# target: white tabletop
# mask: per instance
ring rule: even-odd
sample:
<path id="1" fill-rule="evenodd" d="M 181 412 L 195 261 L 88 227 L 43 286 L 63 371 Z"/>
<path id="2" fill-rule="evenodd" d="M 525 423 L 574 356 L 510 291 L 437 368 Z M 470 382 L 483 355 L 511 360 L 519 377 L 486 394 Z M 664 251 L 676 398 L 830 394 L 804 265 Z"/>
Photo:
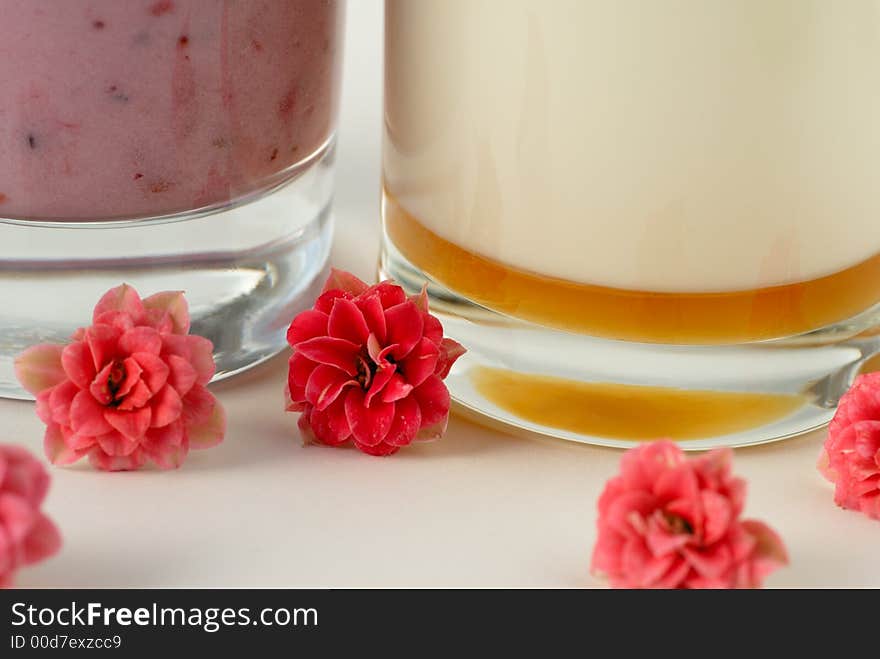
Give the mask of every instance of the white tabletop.
<path id="1" fill-rule="evenodd" d="M 192 452 L 180 470 L 168 472 L 100 473 L 83 466 L 51 469 L 53 480 L 46 508 L 62 529 L 65 545 L 55 558 L 19 573 L 18 585 L 35 587 L 276 586 L 539 586 L 572 587 L 600 585 L 589 574 L 589 557 L 595 537 L 595 503 L 606 480 L 616 473 L 621 452 L 557 441 L 518 439 L 453 416 L 445 437 L 438 442 L 413 446 L 382 460 L 355 451 L 301 446 L 294 415 L 282 411 L 287 355 L 213 389 L 229 412 L 227 440 L 217 448 Z M 832 489 L 814 469 L 824 433 L 814 433 L 798 439 L 736 451 L 735 471 L 750 482 L 746 515 L 762 519 L 778 530 L 788 546 L 792 565 L 770 576 L 767 586 L 880 586 L 880 525 L 859 514 L 838 509 L 832 502 Z M 373 278 L 378 245 L 379 150 L 380 146 L 382 21 L 380 0 L 352 0 L 349 4 L 346 68 L 340 136 L 334 265 Z M 21 444 L 42 455 L 42 426 L 29 403 L 0 400 L 0 441 Z"/>

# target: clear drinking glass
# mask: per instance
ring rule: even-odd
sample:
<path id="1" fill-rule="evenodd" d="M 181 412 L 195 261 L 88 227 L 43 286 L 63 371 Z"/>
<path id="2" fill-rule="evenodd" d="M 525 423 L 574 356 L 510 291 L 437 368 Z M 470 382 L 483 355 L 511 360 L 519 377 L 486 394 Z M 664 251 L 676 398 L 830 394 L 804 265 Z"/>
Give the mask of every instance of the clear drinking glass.
<path id="1" fill-rule="evenodd" d="M 876 350 L 880 286 L 880 33 L 876 28 L 880 7 L 875 0 L 447 0 L 388 0 L 386 21 L 386 110 L 383 207 L 384 242 L 381 269 L 416 290 L 424 281 L 449 333 L 470 348 L 448 380 L 453 396 L 464 408 L 529 431 L 612 446 L 668 435 L 690 448 L 749 444 L 787 437 L 828 422 L 843 391 Z"/>
<path id="2" fill-rule="evenodd" d="M 193 331 L 213 339 L 219 378 L 268 358 L 284 346 L 284 331 L 294 313 L 308 301 L 320 279 L 329 252 L 334 136 L 340 70 L 343 10 L 337 0 L 0 0 L 0 395 L 23 396 L 12 373 L 12 359 L 23 348 L 42 341 L 65 341 L 76 327 L 88 323 L 91 308 L 105 290 L 127 281 L 145 296 L 164 289 L 186 290 L 193 318 Z"/>

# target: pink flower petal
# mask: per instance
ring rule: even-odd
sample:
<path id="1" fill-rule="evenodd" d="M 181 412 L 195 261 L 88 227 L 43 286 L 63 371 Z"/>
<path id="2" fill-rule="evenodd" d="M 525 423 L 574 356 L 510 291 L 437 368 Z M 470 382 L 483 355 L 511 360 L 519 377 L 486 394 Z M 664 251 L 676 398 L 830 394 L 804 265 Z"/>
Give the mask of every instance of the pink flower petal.
<path id="1" fill-rule="evenodd" d="M 373 293 L 368 295 L 358 297 L 355 301 L 363 316 L 371 334 L 377 338 L 378 342 L 384 344 L 387 338 L 387 326 L 384 311 L 378 293 Z"/>
<path id="2" fill-rule="evenodd" d="M 206 385 L 212 379 L 216 368 L 213 356 L 213 345 L 211 341 L 198 335 L 177 335 L 169 334 L 162 337 L 164 345 L 163 354 L 166 358 L 170 355 L 176 355 L 186 360 L 198 373 L 198 384 Z"/>
<path id="3" fill-rule="evenodd" d="M 389 281 L 383 281 L 368 288 L 363 294 L 365 297 L 371 295 L 376 294 L 381 302 L 383 309 L 388 309 L 394 306 L 407 302 L 407 298 L 403 288 Z"/>
<path id="4" fill-rule="evenodd" d="M 356 358 L 360 352 L 360 347 L 356 344 L 346 340 L 330 337 L 317 337 L 297 344 L 296 351 L 314 362 L 335 366 L 351 376 L 357 376 Z"/>
<path id="5" fill-rule="evenodd" d="M 703 534 L 703 542 L 708 545 L 720 541 L 727 533 L 730 525 L 734 519 L 734 512 L 728 498 L 717 492 L 709 490 L 704 490 L 699 494 L 704 511 Z"/>
<path id="6" fill-rule="evenodd" d="M 27 450 L 17 446 L 0 444 L 0 483 L 3 491 L 23 497 L 32 507 L 38 507 L 42 502 L 48 489 L 49 481 L 49 476 L 42 464 Z"/>
<path id="7" fill-rule="evenodd" d="M 126 437 L 118 431 L 112 431 L 96 438 L 101 451 L 108 455 L 113 457 L 126 456 L 132 454 L 138 447 L 140 443 L 139 439 L 134 439 Z"/>
<path id="8" fill-rule="evenodd" d="M 631 453 L 638 462 L 641 472 L 652 483 L 658 480 L 669 470 L 686 463 L 687 459 L 682 449 L 674 442 L 670 440 L 661 440 L 644 445 L 642 451 L 628 451 L 624 457 Z"/>
<path id="9" fill-rule="evenodd" d="M 465 348 L 452 339 L 444 338 L 440 345 L 440 352 L 437 363 L 436 374 L 443 379 L 446 378 L 455 362 L 466 352 Z"/>
<path id="10" fill-rule="evenodd" d="M 374 398 L 382 392 L 387 384 L 391 381 L 394 376 L 396 369 L 395 365 L 385 362 L 385 365 L 380 365 L 378 369 L 374 374 L 364 398 L 364 405 L 369 408 L 373 403 Z"/>
<path id="11" fill-rule="evenodd" d="M 676 569 L 681 563 L 685 563 L 676 553 L 665 555 L 655 556 L 646 561 L 642 567 L 640 587 L 653 589 L 668 588 L 665 584 L 671 576 L 675 575 L 677 571 Z"/>
<path id="12" fill-rule="evenodd" d="M 650 583 L 646 577 L 646 566 L 654 559 L 640 536 L 628 539 L 622 546 L 621 555 L 621 571 L 626 577 L 625 582 L 616 584 L 616 587 L 637 588 L 644 588 L 649 587 Z"/>
<path id="13" fill-rule="evenodd" d="M 197 427 L 210 422 L 214 410 L 217 404 L 216 398 L 208 389 L 197 383 L 183 399 L 182 417 L 186 428 Z"/>
<path id="14" fill-rule="evenodd" d="M 683 588 L 684 584 L 693 571 L 689 563 L 680 556 L 676 556 L 672 564 L 663 576 L 657 579 L 654 583 L 654 588 L 663 588 L 667 589 L 674 588 Z"/>
<path id="15" fill-rule="evenodd" d="M 53 421 L 49 400 L 51 395 L 54 391 L 56 387 L 52 387 L 37 394 L 35 400 L 35 411 L 40 420 L 47 424 Z M 73 387 L 74 394 L 80 390 L 68 380 L 67 383 Z"/>
<path id="16" fill-rule="evenodd" d="M 422 427 L 433 426 L 441 423 L 445 423 L 448 418 L 451 402 L 448 390 L 442 380 L 436 376 L 431 376 L 420 385 L 414 389 L 411 395 L 415 398 L 419 405 L 422 418 Z"/>
<path id="17" fill-rule="evenodd" d="M 410 384 L 398 373 L 395 372 L 382 391 L 382 402 L 394 402 L 406 398 L 412 391 L 414 387 Z M 418 405 L 413 399 L 412 403 L 418 407 Z"/>
<path id="18" fill-rule="evenodd" d="M 199 376 L 198 383 L 203 385 L 207 385 L 213 377 L 216 371 L 216 366 L 213 355 L 213 343 L 209 340 L 201 336 L 193 335 L 188 335 L 185 340 L 189 343 L 191 357 L 190 361 L 191 365 L 195 368 Z"/>
<path id="19" fill-rule="evenodd" d="M 609 504 L 604 516 L 608 529 L 627 537 L 644 536 L 647 530 L 647 524 L 645 520 L 657 509 L 657 499 L 649 492 L 642 490 L 636 490 L 626 489 L 618 494 Z"/>
<path id="20" fill-rule="evenodd" d="M 688 546 L 680 550 L 687 561 L 700 576 L 709 579 L 715 579 L 720 577 L 732 567 L 732 552 L 727 544 L 717 544 L 697 550 Z"/>
<path id="21" fill-rule="evenodd" d="M 374 446 L 383 441 L 388 434 L 394 419 L 395 404 L 376 401 L 369 407 L 365 406 L 364 393 L 360 388 L 351 388 L 345 397 L 345 413 L 354 439 L 360 444 Z"/>
<path id="22" fill-rule="evenodd" d="M 221 404 L 215 400 L 214 406 L 208 419 L 201 423 L 189 426 L 187 431 L 190 446 L 194 449 L 206 449 L 217 445 L 222 442 L 225 436 L 227 422 L 225 410 Z"/>
<path id="23" fill-rule="evenodd" d="M 159 427 L 152 427 L 146 433 L 140 446 L 151 459 L 153 455 L 166 451 L 169 446 L 178 447 L 184 444 L 187 437 L 187 432 L 182 419 L 178 419 L 169 424 Z"/>
<path id="24" fill-rule="evenodd" d="M 311 433 L 317 441 L 329 446 L 337 446 L 348 440 L 352 434 L 345 410 L 345 397 L 339 397 L 324 410 L 320 412 L 309 406 L 300 417 L 298 424 L 301 430 L 306 436 Z"/>
<path id="25" fill-rule="evenodd" d="M 295 346 L 300 343 L 316 337 L 326 336 L 328 331 L 329 317 L 327 314 L 316 310 L 306 310 L 296 316 L 292 322 L 287 332 L 287 341 L 291 346 Z"/>
<path id="26" fill-rule="evenodd" d="M 388 343 L 398 346 L 390 353 L 398 360 L 403 360 L 422 338 L 423 322 L 422 314 L 414 304 L 407 300 L 402 303 L 387 309 L 385 313 L 388 330 Z"/>
<path id="27" fill-rule="evenodd" d="M 109 408 L 104 409 L 104 417 L 111 426 L 130 439 L 140 440 L 150 426 L 152 411 L 148 406 L 130 411 L 121 411 L 117 409 Z"/>
<path id="28" fill-rule="evenodd" d="M 123 284 L 110 290 L 104 294 L 95 307 L 93 314 L 93 322 L 97 322 L 97 318 L 103 313 L 111 311 L 119 311 L 127 314 L 131 316 L 135 323 L 139 322 L 144 316 L 144 306 L 136 290 L 127 284 Z"/>
<path id="29" fill-rule="evenodd" d="M 663 501 L 678 500 L 694 501 L 699 491 L 699 485 L 696 474 L 691 464 L 686 461 L 668 468 L 656 478 L 653 488 L 654 494 Z"/>
<path id="30" fill-rule="evenodd" d="M 172 324 L 172 332 L 176 334 L 185 335 L 189 333 L 190 327 L 190 318 L 188 304 L 182 291 L 164 291 L 150 296 L 143 301 L 143 306 L 148 310 L 156 310 L 168 315 Z"/>
<path id="31" fill-rule="evenodd" d="M 93 447 L 96 443 L 96 436 L 83 433 L 76 433 L 70 426 L 60 425 L 60 429 L 65 443 L 69 448 L 79 452 L 83 452 Z"/>
<path id="32" fill-rule="evenodd" d="M 334 290 L 340 290 L 353 295 L 358 295 L 364 292 L 368 288 L 367 284 L 349 272 L 333 268 L 331 268 L 330 274 L 323 288 L 322 293 Z"/>
<path id="33" fill-rule="evenodd" d="M 299 385 L 294 383 L 289 379 L 285 390 L 285 409 L 288 411 L 301 411 L 305 408 L 303 406 L 308 404 L 306 400 L 305 385 Z"/>
<path id="34" fill-rule="evenodd" d="M 405 377 L 407 382 L 414 387 L 423 383 L 429 376 L 433 375 L 438 364 L 438 359 L 440 355 L 440 347 L 423 337 L 418 343 L 400 363 L 400 370 Z"/>
<path id="35" fill-rule="evenodd" d="M 381 442 L 375 445 L 367 445 L 359 443 L 355 439 L 354 443 L 357 448 L 368 455 L 379 457 L 383 457 L 391 455 L 399 451 L 400 447 L 386 442 Z"/>
<path id="36" fill-rule="evenodd" d="M 123 354 L 145 353 L 158 356 L 162 350 L 163 344 L 162 336 L 154 328 L 143 326 L 138 326 L 122 334 L 118 341 L 118 345 Z"/>
<path id="37" fill-rule="evenodd" d="M 57 424 L 52 424 L 47 427 L 44 437 L 44 451 L 47 458 L 52 464 L 59 465 L 64 465 L 73 463 L 80 459 L 85 453 L 75 450 L 67 446 L 60 428 Z"/>
<path id="38" fill-rule="evenodd" d="M 188 453 L 190 447 L 185 443 L 177 446 L 169 445 L 164 445 L 148 455 L 159 468 L 165 470 L 177 469 L 182 465 Z"/>
<path id="39" fill-rule="evenodd" d="M 71 381 L 65 381 L 48 391 L 48 407 L 50 411 L 50 420 L 61 425 L 69 425 L 71 422 L 71 409 L 75 396 L 81 392 Z"/>
<path id="40" fill-rule="evenodd" d="M 131 359 L 135 360 L 142 370 L 140 377 L 142 381 L 146 384 L 150 392 L 155 393 L 162 389 L 167 382 L 170 371 L 168 364 L 161 358 L 155 354 L 147 352 L 135 352 L 131 354 Z M 128 367 L 129 360 L 126 360 L 126 367 Z"/>
<path id="41" fill-rule="evenodd" d="M 37 518 L 38 513 L 30 503 L 20 496 L 0 490 L 0 530 L 5 531 L 7 538 L 14 545 L 21 544 Z"/>
<path id="42" fill-rule="evenodd" d="M 731 549 L 733 561 L 738 564 L 742 564 L 749 561 L 757 546 L 757 539 L 752 536 L 743 528 L 742 523 L 733 524 L 727 540 Z"/>
<path id="43" fill-rule="evenodd" d="M 69 379 L 80 389 L 88 389 L 94 379 L 97 372 L 91 354 L 87 345 L 83 342 L 71 343 L 63 349 L 61 357 L 62 365 L 65 372 Z"/>
<path id="44" fill-rule="evenodd" d="M 297 425 L 299 430 L 303 446 L 307 446 L 311 444 L 324 444 L 317 437 L 311 426 L 310 420 L 313 407 L 307 403 L 302 403 L 299 410 L 292 410 L 301 412 L 297 421 Z M 329 446 L 336 446 L 341 445 L 342 441 L 336 444 L 325 444 Z M 326 411 L 325 411 L 318 414 L 326 414 Z M 345 401 L 339 400 L 340 404 Z"/>
<path id="45" fill-rule="evenodd" d="M 118 346 L 121 333 L 117 328 L 107 325 L 95 325 L 86 329 L 85 340 L 92 358 L 94 368 L 96 372 L 102 368 L 106 363 L 115 359 L 120 355 Z"/>
<path id="46" fill-rule="evenodd" d="M 177 391 L 180 396 L 184 396 L 196 384 L 198 377 L 198 373 L 186 360 L 177 355 L 168 355 L 166 361 L 169 371 L 167 382 Z"/>
<path id="47" fill-rule="evenodd" d="M 330 336 L 346 340 L 359 345 L 365 343 L 370 332 L 361 310 L 351 301 L 338 297 L 334 302 L 327 326 L 327 331 Z"/>
<path id="48" fill-rule="evenodd" d="M 336 367 L 321 364 L 313 370 L 308 380 L 305 391 L 306 399 L 319 411 L 326 409 L 340 394 L 345 387 L 358 385 L 357 381 L 353 380 Z"/>
<path id="49" fill-rule="evenodd" d="M 30 347 L 16 357 L 14 363 L 15 374 L 20 383 L 26 390 L 35 395 L 66 380 L 67 376 L 62 366 L 61 357 L 64 346 L 55 344 L 41 344 Z"/>
<path id="50" fill-rule="evenodd" d="M 181 417 L 183 405 L 182 400 L 174 388 L 166 385 L 153 398 L 151 402 L 152 411 L 150 427 L 155 428 L 166 426 Z"/>
<path id="51" fill-rule="evenodd" d="M 855 440 L 853 444 L 853 449 L 858 456 L 869 462 L 872 470 L 876 469 L 877 465 L 875 459 L 880 449 L 880 419 L 876 420 L 867 420 L 858 422 L 852 425 L 855 431 Z"/>
<path id="52" fill-rule="evenodd" d="M 347 299 L 354 299 L 354 296 L 348 293 L 338 289 L 330 289 L 320 295 L 315 302 L 314 306 L 314 310 L 321 312 L 329 316 L 336 299 L 340 298 Z"/>
<path id="53" fill-rule="evenodd" d="M 424 326 L 422 336 L 440 346 L 443 339 L 443 328 L 441 323 L 435 316 L 425 313 L 422 314 Z"/>
<path id="54" fill-rule="evenodd" d="M 107 325 L 119 330 L 120 334 L 125 332 L 135 327 L 135 323 L 131 316 L 125 313 L 118 311 L 108 311 L 99 315 L 94 318 L 94 324 L 99 325 Z M 73 335 L 73 340 L 77 341 L 85 339 L 86 328 L 80 328 Z"/>
<path id="55" fill-rule="evenodd" d="M 294 351 L 289 361 L 289 379 L 296 384 L 305 386 L 313 370 L 318 366 L 317 362 L 314 362 L 298 351 Z"/>
<path id="56" fill-rule="evenodd" d="M 142 380 L 138 380 L 135 384 L 133 388 L 118 405 L 117 409 L 121 411 L 129 411 L 139 409 L 145 406 L 153 396 L 153 393 Z"/>
<path id="57" fill-rule="evenodd" d="M 120 456 L 112 456 L 105 453 L 98 448 L 89 453 L 89 460 L 94 468 L 106 471 L 130 471 L 139 469 L 145 463 L 144 454 L 140 451 L 136 451 L 128 455 Z"/>
<path id="58" fill-rule="evenodd" d="M 45 514 L 39 514 L 35 522 L 27 534 L 22 547 L 22 556 L 23 564 L 28 565 L 41 561 L 57 553 L 61 546 L 61 536 L 55 524 Z"/>
<path id="59" fill-rule="evenodd" d="M 419 293 L 411 296 L 408 299 L 413 302 L 418 309 L 426 315 L 429 311 L 429 303 L 427 291 L 427 283 L 425 283 Z"/>
<path id="60" fill-rule="evenodd" d="M 160 333 L 161 335 L 174 334 L 174 323 L 168 313 L 155 309 L 147 309 L 143 325 L 150 327 Z"/>
<path id="61" fill-rule="evenodd" d="M 77 434 L 89 436 L 95 436 L 112 431 L 110 423 L 105 419 L 105 414 L 109 409 L 99 404 L 94 398 L 89 391 L 79 391 L 73 399 L 70 408 L 70 425 Z"/>
<path id="62" fill-rule="evenodd" d="M 412 397 L 399 399 L 395 405 L 393 423 L 383 443 L 397 447 L 409 445 L 415 438 L 421 427 L 421 413 L 417 402 Z"/>
<path id="63" fill-rule="evenodd" d="M 674 533 L 656 526 L 651 526 L 648 531 L 645 537 L 646 543 L 651 553 L 655 556 L 673 554 L 683 547 L 692 539 L 690 535 L 682 533 Z"/>
<path id="64" fill-rule="evenodd" d="M 789 559 L 786 548 L 780 536 L 771 528 L 763 522 L 756 520 L 743 520 L 740 524 L 743 530 L 751 536 L 757 543 L 754 552 L 754 556 L 761 561 L 761 574 L 762 578 L 778 567 L 788 565 Z"/>
<path id="65" fill-rule="evenodd" d="M 302 394 L 303 398 L 299 398 L 297 402 L 294 401 L 291 395 L 290 383 L 288 383 L 284 389 L 284 407 L 285 411 L 292 411 L 299 412 L 303 411 L 308 403 L 304 401 L 305 392 L 303 387 Z"/>

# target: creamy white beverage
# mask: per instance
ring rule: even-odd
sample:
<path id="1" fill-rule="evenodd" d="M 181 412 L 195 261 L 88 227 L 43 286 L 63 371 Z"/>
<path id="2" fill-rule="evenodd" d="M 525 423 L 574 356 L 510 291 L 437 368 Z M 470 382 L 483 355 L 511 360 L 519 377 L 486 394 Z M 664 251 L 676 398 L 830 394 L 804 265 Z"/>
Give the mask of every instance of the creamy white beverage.
<path id="1" fill-rule="evenodd" d="M 448 243 L 501 264 L 551 278 L 618 289 L 678 293 L 742 291 L 809 281 L 849 269 L 880 254 L 880 0 L 387 0 L 385 187 L 412 220 Z"/>

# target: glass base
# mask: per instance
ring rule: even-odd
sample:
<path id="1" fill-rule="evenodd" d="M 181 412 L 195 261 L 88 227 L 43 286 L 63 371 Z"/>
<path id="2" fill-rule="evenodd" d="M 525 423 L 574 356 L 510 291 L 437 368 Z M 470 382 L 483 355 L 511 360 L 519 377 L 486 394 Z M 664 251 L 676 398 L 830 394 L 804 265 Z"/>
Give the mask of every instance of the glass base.
<path id="1" fill-rule="evenodd" d="M 463 344 L 469 351 L 458 361 L 446 381 L 454 400 L 467 410 L 516 430 L 603 446 L 628 448 L 661 436 L 678 441 L 683 449 L 698 450 L 751 445 L 789 438 L 820 427 L 831 420 L 839 399 L 868 360 L 880 351 L 880 304 L 853 319 L 794 337 L 735 345 L 713 346 L 662 345 L 608 340 L 555 330 L 502 315 L 471 302 L 433 280 L 403 256 L 385 234 L 380 262 L 380 276 L 394 279 L 414 294 L 427 282 L 431 308 L 444 325 L 445 333 Z"/>
<path id="2" fill-rule="evenodd" d="M 184 290 L 189 301 L 193 332 L 214 341 L 217 381 L 271 358 L 286 346 L 286 330 L 294 315 L 311 304 L 324 280 L 332 235 L 331 209 L 334 153 L 332 139 L 322 149 L 275 178 L 260 191 L 221 208 L 204 209 L 172 217 L 95 223 L 81 222 L 32 223 L 0 219 L 0 396 L 27 399 L 33 397 L 19 387 L 12 368 L 15 356 L 28 346 L 44 342 L 66 343 L 75 328 L 90 324 L 92 307 L 105 291 L 124 282 L 133 285 L 143 297 L 162 290 Z"/>

